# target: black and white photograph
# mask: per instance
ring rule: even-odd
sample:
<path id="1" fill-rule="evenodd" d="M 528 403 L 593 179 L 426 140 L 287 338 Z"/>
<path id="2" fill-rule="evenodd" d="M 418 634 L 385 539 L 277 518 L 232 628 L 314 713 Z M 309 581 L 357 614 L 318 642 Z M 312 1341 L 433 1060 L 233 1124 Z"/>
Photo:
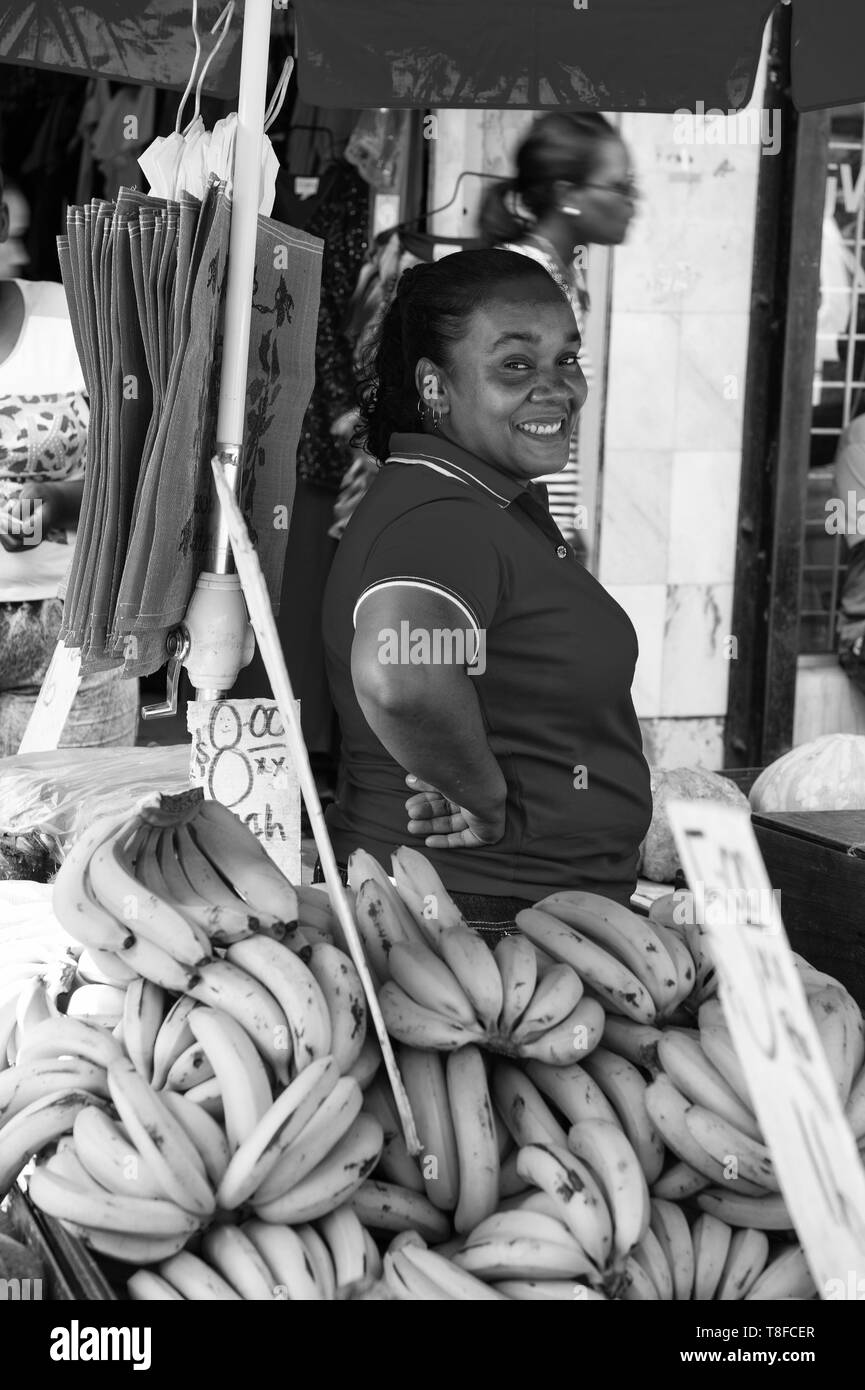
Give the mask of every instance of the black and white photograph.
<path id="1" fill-rule="evenodd" d="M 194 1352 L 183 1316 L 141 1305 L 173 1301 L 615 1301 L 776 1306 L 575 1313 L 582 1352 L 608 1359 L 631 1325 L 660 1373 L 692 1363 L 805 1363 L 832 1376 L 855 1354 L 853 1323 L 813 1305 L 865 1298 L 865 13 L 857 0 L 74 0 L 0 0 L 0 1301 L 30 1304 L 20 1362 L 52 1380 L 107 1362 L 112 1374 L 279 1366 L 285 1322 L 239 1313 Z"/>

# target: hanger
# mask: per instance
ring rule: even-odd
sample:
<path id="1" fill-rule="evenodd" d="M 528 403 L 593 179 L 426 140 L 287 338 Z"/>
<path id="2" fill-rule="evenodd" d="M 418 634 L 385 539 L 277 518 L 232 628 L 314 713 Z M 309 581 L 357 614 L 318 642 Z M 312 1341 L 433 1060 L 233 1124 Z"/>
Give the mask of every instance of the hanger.
<path id="1" fill-rule="evenodd" d="M 273 124 L 280 112 L 284 103 L 295 64 L 294 58 L 290 56 L 285 61 L 270 102 L 265 113 L 263 130 L 267 132 Z"/>
<path id="2" fill-rule="evenodd" d="M 222 24 L 217 41 L 206 60 L 197 81 L 195 89 L 195 97 L 193 121 L 199 116 L 202 86 L 208 69 L 212 61 L 222 46 L 227 35 L 236 6 L 236 0 L 228 0 L 228 3 L 217 19 L 210 31 L 211 35 L 215 34 Z M 189 79 L 178 108 L 174 133 L 181 134 L 182 113 L 196 79 L 202 50 L 201 37 L 198 27 L 198 0 L 193 0 L 192 15 L 192 27 L 195 44 L 195 55 Z"/>
<path id="3" fill-rule="evenodd" d="M 458 176 L 452 195 L 448 201 L 436 208 L 424 212 L 413 218 L 400 222 L 379 235 L 377 241 L 381 244 L 393 235 L 416 226 L 452 206 L 456 201 L 460 186 L 464 178 L 470 176 L 501 181 L 507 181 L 509 176 L 492 174 L 483 171 L 469 170 L 464 170 Z M 431 233 L 436 242 L 443 244 L 462 244 L 466 238 L 442 236 Z"/>

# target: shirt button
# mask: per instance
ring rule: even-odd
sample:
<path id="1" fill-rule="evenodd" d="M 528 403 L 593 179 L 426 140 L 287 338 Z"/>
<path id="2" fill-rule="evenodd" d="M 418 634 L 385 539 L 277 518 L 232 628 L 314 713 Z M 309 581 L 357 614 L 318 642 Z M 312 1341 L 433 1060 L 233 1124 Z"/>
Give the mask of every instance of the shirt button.
<path id="1" fill-rule="evenodd" d="M 558 545 L 556 552 L 558 557 L 563 559 L 567 557 L 568 551 L 566 545 Z"/>

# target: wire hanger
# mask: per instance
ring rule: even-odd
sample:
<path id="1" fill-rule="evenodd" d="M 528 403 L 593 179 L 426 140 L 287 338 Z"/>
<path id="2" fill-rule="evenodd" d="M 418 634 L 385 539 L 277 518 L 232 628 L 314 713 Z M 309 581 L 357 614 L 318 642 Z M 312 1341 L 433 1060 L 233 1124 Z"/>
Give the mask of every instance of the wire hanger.
<path id="1" fill-rule="evenodd" d="M 473 170 L 464 170 L 458 175 L 452 196 L 446 203 L 438 207 L 424 212 L 415 217 L 398 223 L 382 232 L 376 240 L 381 244 L 392 236 L 417 226 L 450 207 L 455 203 L 463 179 L 470 176 L 506 182 L 508 176 Z M 429 233 L 438 244 L 464 244 L 466 238 Z"/>
<path id="2" fill-rule="evenodd" d="M 336 162 L 336 147 L 334 135 L 331 129 L 325 125 L 313 125 L 297 123 L 292 123 L 286 133 L 286 138 L 289 139 L 295 131 L 305 131 L 312 134 L 325 136 L 329 147 L 329 158 L 331 162 Z"/>
<path id="3" fill-rule="evenodd" d="M 273 124 L 280 112 L 284 103 L 295 64 L 294 58 L 290 56 L 285 59 L 282 71 L 276 85 L 270 102 L 265 113 L 263 129 L 266 133 Z"/>
<path id="4" fill-rule="evenodd" d="M 208 69 L 212 61 L 222 46 L 227 35 L 236 6 L 236 0 L 230 0 L 217 19 L 210 31 L 211 35 L 215 34 L 222 24 L 217 41 L 206 60 L 196 83 L 196 78 L 202 51 L 201 35 L 198 28 L 198 0 L 193 0 L 192 13 L 192 27 L 195 44 L 195 55 L 189 79 L 178 107 L 175 125 L 175 133 L 180 134 L 183 110 L 195 83 L 195 96 L 193 121 L 199 116 L 202 87 Z"/>

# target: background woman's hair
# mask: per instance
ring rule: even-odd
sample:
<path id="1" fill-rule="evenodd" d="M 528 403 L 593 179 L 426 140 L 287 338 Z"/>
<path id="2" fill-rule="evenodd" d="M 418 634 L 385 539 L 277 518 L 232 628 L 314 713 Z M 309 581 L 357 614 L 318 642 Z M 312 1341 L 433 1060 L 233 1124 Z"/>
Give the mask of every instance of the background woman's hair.
<path id="1" fill-rule="evenodd" d="M 452 346 L 466 334 L 471 313 L 495 299 L 508 284 L 536 280 L 540 297 L 549 297 L 554 285 L 546 270 L 533 260 L 511 251 L 480 249 L 451 254 L 438 261 L 409 267 L 400 278 L 396 296 L 385 314 L 362 365 L 359 385 L 360 421 L 352 442 L 383 463 L 390 453 L 390 436 L 397 432 L 416 432 L 421 428 L 418 412 L 419 398 L 415 377 L 416 363 L 424 356 L 446 370 L 450 367 Z"/>
<path id="2" fill-rule="evenodd" d="M 508 205 L 516 194 L 534 219 L 542 219 L 555 205 L 554 182 L 561 179 L 578 187 L 588 182 L 597 167 L 602 144 L 607 141 L 621 141 L 620 135 L 605 117 L 596 113 L 557 113 L 544 114 L 533 123 L 516 154 L 516 174 L 514 178 L 495 184 L 487 191 L 481 208 L 479 223 L 482 237 L 491 246 L 518 239 L 524 235 L 531 225 Z"/>

